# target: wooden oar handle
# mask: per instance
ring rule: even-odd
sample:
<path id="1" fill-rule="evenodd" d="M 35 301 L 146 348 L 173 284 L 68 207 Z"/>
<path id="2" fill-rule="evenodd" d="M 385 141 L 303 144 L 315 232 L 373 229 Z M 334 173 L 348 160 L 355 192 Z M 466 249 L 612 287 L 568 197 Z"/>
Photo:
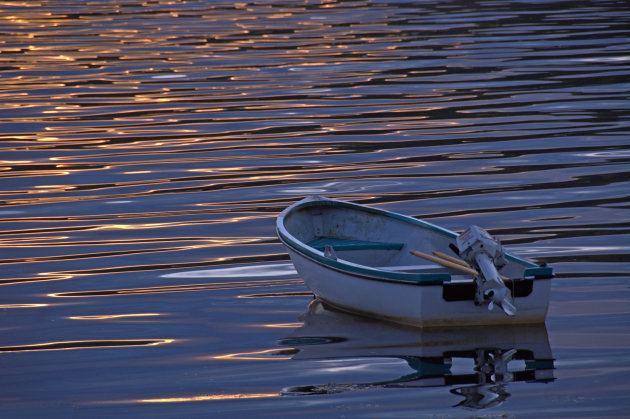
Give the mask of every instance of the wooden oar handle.
<path id="1" fill-rule="evenodd" d="M 478 275 L 478 272 L 464 261 L 460 259 L 455 258 L 438 251 L 432 251 L 437 256 L 433 256 L 419 251 L 414 250 L 410 250 L 410 253 L 414 255 L 428 260 L 442 265 L 446 267 L 449 267 L 471 275 Z M 501 274 L 500 276 L 502 280 L 509 280 L 509 278 Z"/>
<path id="2" fill-rule="evenodd" d="M 466 267 L 458 263 L 456 263 L 434 256 L 418 251 L 414 250 L 410 250 L 410 253 L 416 256 L 439 264 L 471 275 L 478 275 L 478 272 L 476 270 L 469 267 Z"/>
<path id="3" fill-rule="evenodd" d="M 464 266 L 468 268 L 473 269 L 470 265 L 463 260 L 453 256 L 444 253 L 439 251 L 432 251 L 433 255 L 457 264 Z"/>

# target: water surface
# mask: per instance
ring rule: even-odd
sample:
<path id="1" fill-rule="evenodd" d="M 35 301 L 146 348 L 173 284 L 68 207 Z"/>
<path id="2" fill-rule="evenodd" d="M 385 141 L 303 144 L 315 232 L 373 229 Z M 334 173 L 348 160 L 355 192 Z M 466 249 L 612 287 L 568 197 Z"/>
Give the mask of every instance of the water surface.
<path id="1" fill-rule="evenodd" d="M 0 2 L 0 238 L 2 270 L 0 274 L 0 411 L 6 416 L 132 415 L 174 417 L 216 416 L 425 417 L 624 417 L 628 411 L 630 327 L 630 100 L 630 7 L 624 1 L 439 1 L 433 2 L 361 1 L 73 1 Z M 424 218 L 458 232 L 475 223 L 493 232 L 513 253 L 552 265 L 556 273 L 546 328 L 517 333 L 512 348 L 492 331 L 480 332 L 478 346 L 427 353 L 434 335 L 308 307 L 313 298 L 294 271 L 274 231 L 274 218 L 284 207 L 309 194 L 322 194 Z M 511 376 L 481 375 L 470 355 L 478 351 L 505 356 Z M 487 389 L 499 398 L 485 404 L 466 394 Z M 449 334 L 453 344 L 470 342 L 470 331 Z"/>

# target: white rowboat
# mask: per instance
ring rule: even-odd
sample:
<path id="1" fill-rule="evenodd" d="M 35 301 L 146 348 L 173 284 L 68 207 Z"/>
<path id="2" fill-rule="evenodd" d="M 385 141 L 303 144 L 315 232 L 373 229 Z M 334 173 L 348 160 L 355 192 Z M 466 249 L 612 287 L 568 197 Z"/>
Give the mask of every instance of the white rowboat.
<path id="1" fill-rule="evenodd" d="M 507 253 L 501 255 L 504 265 L 499 267 L 495 282 L 490 281 L 484 270 L 484 275 L 463 268 L 464 262 L 454 257 L 459 234 L 422 220 L 383 210 L 343 201 L 314 196 L 303 199 L 284 210 L 277 218 L 277 232 L 299 274 L 309 289 L 319 298 L 337 308 L 371 317 L 422 327 L 438 326 L 543 323 L 547 312 L 552 274 L 551 268 L 539 265 Z M 486 284 L 499 284 L 508 290 L 508 298 L 514 310 L 488 310 L 493 307 Z M 439 255 L 436 263 L 419 258 L 409 252 L 425 255 Z M 450 265 L 445 262 L 449 254 L 453 261 Z M 483 287 L 485 295 L 478 293 Z"/>

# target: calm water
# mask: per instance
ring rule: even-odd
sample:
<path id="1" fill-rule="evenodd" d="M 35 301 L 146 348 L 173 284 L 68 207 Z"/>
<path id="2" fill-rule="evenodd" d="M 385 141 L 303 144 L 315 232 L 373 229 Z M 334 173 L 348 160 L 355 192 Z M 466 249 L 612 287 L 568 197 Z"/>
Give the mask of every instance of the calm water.
<path id="1" fill-rule="evenodd" d="M 0 2 L 0 247 L 0 416 L 279 417 L 625 417 L 630 409 L 630 30 L 630 7 L 626 1 L 242 1 L 25 0 Z M 546 328 L 499 331 L 419 331 L 334 313 L 315 303 L 295 272 L 274 232 L 274 216 L 289 204 L 313 192 L 422 217 L 458 232 L 474 222 L 492 231 L 514 253 L 551 264 L 556 271 Z M 509 373 L 492 375 L 473 363 L 478 353 L 505 358 Z"/>

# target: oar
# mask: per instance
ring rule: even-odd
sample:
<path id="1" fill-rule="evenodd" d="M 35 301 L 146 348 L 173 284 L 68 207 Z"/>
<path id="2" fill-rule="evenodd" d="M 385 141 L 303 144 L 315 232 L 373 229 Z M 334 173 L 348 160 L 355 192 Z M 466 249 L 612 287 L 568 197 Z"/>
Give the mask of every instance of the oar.
<path id="1" fill-rule="evenodd" d="M 452 268 L 471 275 L 478 275 L 478 272 L 464 261 L 446 254 L 442 252 L 436 251 L 432 252 L 437 256 L 433 256 L 419 251 L 414 250 L 410 250 L 410 253 L 421 258 L 423 258 L 442 265 L 448 267 Z M 510 278 L 500 275 L 501 279 L 507 280 Z"/>
<path id="2" fill-rule="evenodd" d="M 426 259 L 444 266 L 452 268 L 471 275 L 478 275 L 478 273 L 475 269 L 468 267 L 462 265 L 462 264 L 453 262 L 439 257 L 434 256 L 418 251 L 414 250 L 410 250 L 410 253 L 418 257 Z"/>
<path id="3" fill-rule="evenodd" d="M 452 262 L 463 266 L 468 268 L 473 269 L 470 265 L 463 260 L 453 256 L 444 253 L 439 251 L 432 251 L 432 253 L 436 256 L 441 258 Z"/>

